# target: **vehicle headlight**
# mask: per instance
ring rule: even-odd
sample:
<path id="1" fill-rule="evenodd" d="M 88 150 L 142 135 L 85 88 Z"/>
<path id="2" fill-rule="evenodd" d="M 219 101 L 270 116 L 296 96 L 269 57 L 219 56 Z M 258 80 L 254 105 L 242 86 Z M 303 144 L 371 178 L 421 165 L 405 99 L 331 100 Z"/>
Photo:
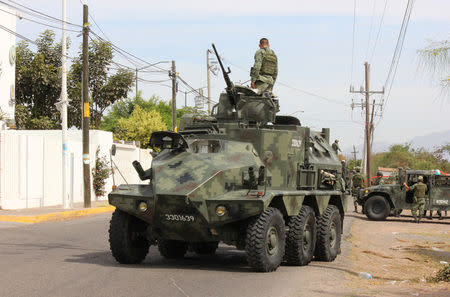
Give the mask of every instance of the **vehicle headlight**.
<path id="1" fill-rule="evenodd" d="M 224 216 L 227 210 L 225 206 L 220 205 L 216 207 L 216 215 L 219 216 Z"/>
<path id="2" fill-rule="evenodd" d="M 142 212 L 146 212 L 148 208 L 148 206 L 146 202 L 140 202 L 138 206 L 138 209 Z"/>
<path id="3" fill-rule="evenodd" d="M 365 194 L 368 194 L 369 192 L 369 190 L 365 190 Z"/>

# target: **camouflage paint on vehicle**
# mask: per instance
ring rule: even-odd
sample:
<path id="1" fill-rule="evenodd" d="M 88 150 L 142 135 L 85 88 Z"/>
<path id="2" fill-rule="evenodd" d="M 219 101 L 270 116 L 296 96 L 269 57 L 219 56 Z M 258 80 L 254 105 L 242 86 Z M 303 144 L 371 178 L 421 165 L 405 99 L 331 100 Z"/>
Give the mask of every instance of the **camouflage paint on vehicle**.
<path id="1" fill-rule="evenodd" d="M 358 194 L 358 203 L 363 206 L 369 198 L 375 196 L 381 196 L 385 198 L 391 209 L 412 210 L 413 202 L 414 192 L 407 192 L 403 184 L 405 182 L 410 186 L 417 182 L 418 176 L 424 176 L 424 181 L 428 187 L 427 195 L 428 199 L 426 207 L 427 210 L 450 210 L 450 176 L 446 175 L 434 170 L 408 170 L 404 171 L 399 168 L 398 182 L 396 183 L 369 187 L 361 190 Z"/>

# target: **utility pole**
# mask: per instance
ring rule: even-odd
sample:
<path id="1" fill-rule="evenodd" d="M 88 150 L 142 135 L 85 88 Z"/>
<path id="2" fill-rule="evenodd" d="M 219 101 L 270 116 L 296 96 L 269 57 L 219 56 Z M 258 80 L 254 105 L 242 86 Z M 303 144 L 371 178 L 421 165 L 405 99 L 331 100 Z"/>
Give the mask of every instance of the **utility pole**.
<path id="1" fill-rule="evenodd" d="M 83 70 L 82 81 L 82 87 L 83 85 L 82 94 L 83 105 L 82 112 L 82 130 L 83 152 L 83 158 L 84 202 L 84 208 L 91 208 L 90 173 L 89 141 L 89 126 L 90 118 L 89 111 L 90 113 L 89 98 L 89 79 L 88 50 L 89 31 L 88 14 L 88 6 L 83 4 L 83 37 L 82 54 L 83 58 L 82 65 Z"/>
<path id="2" fill-rule="evenodd" d="M 137 99 L 138 93 L 138 68 L 136 68 L 135 71 L 136 71 L 135 80 L 135 95 Z"/>
<path id="3" fill-rule="evenodd" d="M 208 115 L 212 114 L 211 113 L 211 95 L 210 78 L 210 63 L 209 54 L 211 53 L 210 49 L 207 49 L 206 53 L 207 67 L 207 90 L 208 108 Z"/>
<path id="4" fill-rule="evenodd" d="M 356 151 L 355 145 L 353 145 L 353 152 L 352 152 L 355 164 L 356 167 L 356 154 L 360 151 Z"/>
<path id="5" fill-rule="evenodd" d="M 62 0 L 62 39 L 61 43 L 62 47 L 61 66 L 61 71 L 62 75 L 61 82 L 61 88 L 60 109 L 61 115 L 62 137 L 62 187 L 63 207 L 66 209 L 71 207 L 70 203 L 70 199 L 68 195 L 67 184 L 67 180 L 68 174 L 67 170 L 68 166 L 68 153 L 67 130 L 67 106 L 68 102 L 67 87 L 67 65 L 66 58 L 67 54 L 66 35 L 66 0 Z"/>
<path id="6" fill-rule="evenodd" d="M 177 125 L 176 106 L 176 85 L 177 75 L 176 70 L 175 61 L 172 60 L 172 68 L 170 74 L 170 75 L 172 79 L 172 130 L 175 131 L 177 130 Z"/>
<path id="7" fill-rule="evenodd" d="M 365 155 L 366 169 L 366 175 L 368 179 L 369 185 L 370 185 L 371 168 L 370 167 L 371 145 L 371 135 L 372 131 L 371 126 L 373 123 L 373 109 L 372 111 L 372 124 L 369 120 L 370 110 L 370 105 L 369 101 L 371 96 L 369 95 L 377 93 L 382 94 L 384 93 L 384 87 L 382 91 L 370 91 L 370 64 L 367 62 L 365 62 L 365 90 L 361 89 L 360 91 L 354 91 L 353 86 L 350 87 L 350 93 L 358 93 L 365 94 L 365 102 L 363 105 L 365 109 L 365 149 L 366 157 Z M 373 104 L 373 108 L 374 110 L 375 105 L 375 101 Z"/>

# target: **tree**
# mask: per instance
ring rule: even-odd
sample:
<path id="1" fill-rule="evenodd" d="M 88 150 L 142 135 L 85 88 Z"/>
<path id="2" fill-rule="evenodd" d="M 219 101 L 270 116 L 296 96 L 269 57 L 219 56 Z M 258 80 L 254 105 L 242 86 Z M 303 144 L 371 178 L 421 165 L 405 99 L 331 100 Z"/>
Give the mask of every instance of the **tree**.
<path id="1" fill-rule="evenodd" d="M 398 167 L 415 169 L 420 170 L 427 170 L 438 169 L 446 172 L 450 172 L 450 163 L 444 156 L 449 153 L 450 148 L 450 144 L 447 144 L 440 147 L 431 152 L 424 149 L 415 149 L 410 146 L 410 144 L 405 144 L 403 145 L 397 144 L 390 147 L 389 151 L 375 154 L 372 158 L 372 163 L 374 168 L 383 167 L 396 168 Z"/>
<path id="2" fill-rule="evenodd" d="M 163 122 L 161 116 L 157 111 L 153 110 L 145 110 L 139 106 L 136 106 L 131 114 L 129 118 L 121 118 L 118 120 L 117 131 L 115 136 L 120 139 L 125 140 L 136 141 L 134 140 L 140 141 L 142 148 L 147 148 L 149 144 L 150 140 L 151 134 L 156 131 L 166 130 L 167 128 Z"/>
<path id="3" fill-rule="evenodd" d="M 154 95 L 148 100 L 144 100 L 139 93 L 137 97 L 119 101 L 113 105 L 110 112 L 106 115 L 104 117 L 100 127 L 102 129 L 116 133 L 118 123 L 121 118 L 128 118 L 137 106 L 138 106 L 147 111 L 153 110 L 158 112 L 162 120 L 166 127 L 172 127 L 172 106 L 171 102 L 166 102 Z M 177 115 L 178 125 L 180 119 L 183 115 L 188 113 L 195 114 L 201 114 L 199 110 L 192 107 L 184 107 L 177 110 Z"/>
<path id="4" fill-rule="evenodd" d="M 429 72 L 433 78 L 438 77 L 438 79 L 442 89 L 444 95 L 450 95 L 450 40 L 445 40 L 443 41 L 429 41 L 428 46 L 424 48 L 417 51 L 419 58 L 419 67 L 424 70 Z"/>
<path id="5" fill-rule="evenodd" d="M 28 42 L 23 41 L 18 44 L 16 50 L 16 108 L 19 106 L 24 106 L 35 123 L 38 124 L 41 120 L 45 122 L 45 127 L 56 128 L 60 126 L 60 115 L 56 108 L 55 104 L 60 96 L 61 88 L 60 70 L 61 64 L 60 54 L 61 52 L 61 43 L 55 43 L 55 34 L 50 30 L 45 30 L 36 41 L 37 47 L 36 54 L 30 50 Z M 19 108 L 20 113 L 25 110 Z M 28 129 L 26 126 L 22 129 Z"/>
<path id="6" fill-rule="evenodd" d="M 126 98 L 134 83 L 134 72 L 120 68 L 115 74 L 110 74 L 111 66 L 113 60 L 112 45 L 108 42 L 94 40 L 89 43 L 89 91 L 91 98 L 90 110 L 91 120 L 91 126 L 98 129 L 100 126 L 103 114 L 109 106 L 119 100 Z M 74 125 L 81 128 L 81 87 L 82 65 L 82 55 L 81 50 L 79 56 L 73 63 L 68 78 L 68 90 L 69 96 L 72 100 L 68 109 L 69 117 L 69 126 Z"/>

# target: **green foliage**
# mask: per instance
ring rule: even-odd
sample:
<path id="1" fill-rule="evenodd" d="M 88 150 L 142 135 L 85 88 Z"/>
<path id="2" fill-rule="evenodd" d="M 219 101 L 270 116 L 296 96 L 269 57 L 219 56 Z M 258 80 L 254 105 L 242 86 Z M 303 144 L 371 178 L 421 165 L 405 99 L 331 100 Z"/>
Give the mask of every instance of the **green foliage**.
<path id="1" fill-rule="evenodd" d="M 372 163 L 373 173 L 375 173 L 378 167 L 384 167 L 395 168 L 399 167 L 425 170 L 438 169 L 446 172 L 450 171 L 450 162 L 445 158 L 445 154 L 449 152 L 450 143 L 438 148 L 432 152 L 427 151 L 424 149 L 417 149 L 411 148 L 410 144 L 404 144 L 402 145 L 398 144 L 390 147 L 389 151 L 387 152 L 378 153 L 372 156 Z"/>
<path id="2" fill-rule="evenodd" d="M 46 116 L 42 116 L 32 117 L 31 116 L 30 112 L 26 106 L 19 104 L 15 105 L 15 115 L 16 129 L 21 130 L 43 130 L 58 129 L 60 124 L 54 123 L 56 122 Z"/>
<path id="3" fill-rule="evenodd" d="M 148 111 L 143 109 L 139 106 L 136 106 L 133 111 L 129 118 L 120 118 L 118 121 L 117 131 L 116 132 L 115 137 L 119 139 L 133 141 L 140 141 L 142 148 L 147 148 L 149 144 L 150 138 L 152 133 L 156 131 L 166 130 L 167 129 L 166 125 L 162 122 L 161 115 L 157 111 L 153 110 Z"/>
<path id="4" fill-rule="evenodd" d="M 105 156 L 99 157 L 100 150 L 99 146 L 96 151 L 96 157 L 95 166 L 92 170 L 93 182 L 93 186 L 95 194 L 97 197 L 106 195 L 105 194 L 105 188 L 106 180 L 110 175 L 111 170 Z"/>
<path id="5" fill-rule="evenodd" d="M 152 96 L 149 100 L 144 100 L 139 94 L 137 97 L 119 101 L 113 105 L 110 112 L 104 116 L 103 120 L 100 126 L 101 129 L 117 133 L 118 123 L 121 118 L 128 119 L 137 106 L 146 111 L 157 111 L 160 115 L 162 121 L 165 125 L 166 129 L 172 127 L 172 106 L 171 102 L 165 102 L 156 96 Z M 178 125 L 180 119 L 183 115 L 188 113 L 195 114 L 200 114 L 199 110 L 191 107 L 184 107 L 177 110 L 177 119 Z"/>
<path id="6" fill-rule="evenodd" d="M 126 98 L 134 83 L 134 73 L 128 70 L 120 69 L 114 74 L 110 75 L 110 65 L 112 64 L 113 56 L 111 44 L 107 42 L 94 40 L 89 43 L 89 90 L 91 102 L 90 106 L 91 126 L 99 129 L 103 114 L 109 106 L 119 100 Z M 75 60 L 71 67 L 71 70 L 68 76 L 68 90 L 69 96 L 72 100 L 68 110 L 69 116 L 69 126 L 75 125 L 77 127 L 81 127 L 81 90 L 82 60 L 82 54 L 80 49 L 79 58 Z"/>
<path id="7" fill-rule="evenodd" d="M 61 49 L 61 43 L 55 43 L 55 34 L 50 30 L 45 30 L 36 41 L 37 45 L 37 50 L 34 54 L 29 48 L 29 44 L 24 41 L 19 43 L 16 48 L 16 104 L 26 106 L 32 119 L 45 119 L 46 122 L 51 122 L 51 126 L 55 127 L 60 125 L 60 116 L 56 108 L 55 104 L 60 96 L 61 90 L 61 71 L 60 73 L 61 61 L 60 57 Z"/>
<path id="8" fill-rule="evenodd" d="M 361 167 L 361 163 L 362 163 L 361 159 L 355 161 L 354 159 L 350 159 L 347 163 L 347 168 L 350 170 L 354 170 L 356 166 L 357 167 Z"/>
<path id="9" fill-rule="evenodd" d="M 438 271 L 434 277 L 432 277 L 428 278 L 428 281 L 435 282 L 450 282 L 450 264 L 446 264 L 443 268 Z"/>

